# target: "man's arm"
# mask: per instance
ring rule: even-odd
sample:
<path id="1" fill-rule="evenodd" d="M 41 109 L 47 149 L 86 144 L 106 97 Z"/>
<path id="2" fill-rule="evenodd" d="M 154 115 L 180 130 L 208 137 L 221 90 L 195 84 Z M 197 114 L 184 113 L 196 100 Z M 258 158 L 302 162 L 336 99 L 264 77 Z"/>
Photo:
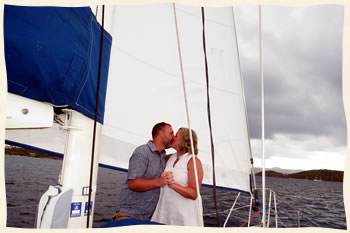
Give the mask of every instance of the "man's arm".
<path id="1" fill-rule="evenodd" d="M 166 185 L 170 182 L 172 182 L 172 174 L 168 172 L 163 172 L 159 178 L 155 179 L 146 179 L 142 178 L 130 179 L 128 181 L 128 188 L 132 190 L 137 192 L 141 192 L 148 191 L 161 186 Z"/>

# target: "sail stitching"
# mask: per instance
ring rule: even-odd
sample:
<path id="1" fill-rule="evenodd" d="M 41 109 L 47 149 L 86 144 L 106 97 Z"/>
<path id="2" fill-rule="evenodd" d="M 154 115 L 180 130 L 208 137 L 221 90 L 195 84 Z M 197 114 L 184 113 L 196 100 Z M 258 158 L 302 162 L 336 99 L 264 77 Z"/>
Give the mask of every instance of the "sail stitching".
<path id="1" fill-rule="evenodd" d="M 167 78 L 175 78 L 179 77 L 175 74 L 173 74 L 161 68 L 160 68 L 153 64 L 143 60 L 144 59 L 139 58 L 128 52 L 120 48 L 118 48 L 119 52 L 123 53 L 123 54 L 128 56 L 133 59 L 146 66 L 151 67 L 157 70 L 162 73 L 166 74 L 170 77 Z M 213 89 L 230 94 L 230 95 L 234 95 L 238 96 L 239 94 L 239 93 L 223 89 L 223 88 L 213 86 L 212 84 L 209 88 Z M 187 82 L 190 83 L 201 86 L 203 85 L 199 82 L 188 79 Z"/>

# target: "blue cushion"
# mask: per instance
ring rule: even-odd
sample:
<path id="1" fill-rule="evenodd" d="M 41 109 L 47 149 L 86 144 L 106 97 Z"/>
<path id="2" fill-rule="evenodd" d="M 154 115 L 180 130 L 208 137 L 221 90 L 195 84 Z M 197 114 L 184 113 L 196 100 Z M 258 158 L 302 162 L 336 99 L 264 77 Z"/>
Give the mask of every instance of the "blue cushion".
<path id="1" fill-rule="evenodd" d="M 118 227 L 122 226 L 137 225 L 165 225 L 160 223 L 149 221 L 145 221 L 134 219 L 120 219 L 122 220 L 112 221 L 107 223 L 102 226 L 101 227 L 101 228 Z"/>

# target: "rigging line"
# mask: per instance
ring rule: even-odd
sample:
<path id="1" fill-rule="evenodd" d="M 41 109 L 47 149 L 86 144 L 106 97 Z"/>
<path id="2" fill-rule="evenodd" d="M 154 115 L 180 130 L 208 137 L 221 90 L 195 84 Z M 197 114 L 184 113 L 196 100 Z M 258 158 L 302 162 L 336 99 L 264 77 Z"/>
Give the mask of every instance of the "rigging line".
<path id="1" fill-rule="evenodd" d="M 232 211 L 235 211 L 240 209 L 249 208 L 250 206 L 251 205 L 246 205 L 244 206 L 243 206 L 232 209 Z M 225 214 L 229 212 L 231 210 L 229 209 L 226 210 L 218 212 L 221 213 Z"/>
<path id="2" fill-rule="evenodd" d="M 235 205 L 236 205 L 238 199 L 241 193 L 239 192 L 233 204 L 227 217 L 223 225 L 223 227 L 225 227 L 230 217 Z"/>
<path id="3" fill-rule="evenodd" d="M 257 215 L 260 211 L 258 211 L 244 223 L 239 227 L 242 227 L 248 223 L 251 219 Z"/>
<path id="4" fill-rule="evenodd" d="M 261 5 L 259 5 L 259 46 L 260 64 L 260 68 L 261 88 L 261 127 L 262 139 L 261 144 L 262 144 L 261 148 L 262 158 L 262 204 L 263 211 L 262 218 L 262 226 L 266 228 L 266 218 L 265 201 L 266 197 L 265 190 L 265 147 L 264 141 L 265 143 L 264 113 L 264 85 L 263 68 L 263 64 L 262 43 L 262 21 L 261 16 L 262 14 L 261 9 Z"/>
<path id="5" fill-rule="evenodd" d="M 180 64 L 182 79 L 185 103 L 187 117 L 189 132 L 191 145 L 192 153 L 192 161 L 193 161 L 195 177 L 197 196 L 196 202 L 198 206 L 197 211 L 198 216 L 201 222 L 201 225 L 204 226 L 203 218 L 201 209 L 202 209 L 200 201 L 201 197 L 200 196 L 199 186 L 197 169 L 196 165 L 195 152 L 193 142 L 192 134 L 192 130 L 190 125 L 190 121 L 188 105 L 187 98 L 186 86 L 185 84 L 183 67 L 182 60 L 180 44 L 178 26 L 175 4 L 174 2 L 173 5 L 174 17 L 176 29 L 177 42 L 178 44 L 178 49 Z"/>
<path id="6" fill-rule="evenodd" d="M 240 66 L 241 68 L 240 59 L 240 55 L 239 51 L 237 35 L 236 24 L 235 15 L 235 11 L 234 7 L 232 7 L 233 23 L 234 33 L 235 37 L 237 54 L 239 66 L 239 71 L 241 78 L 242 94 L 245 110 L 246 128 L 247 126 L 248 141 L 250 158 L 251 166 L 251 173 L 252 173 L 254 189 L 256 189 L 256 183 L 255 174 L 254 163 L 253 159 L 251 146 L 250 139 L 250 133 L 248 121 L 248 117 L 246 105 L 245 93 L 244 88 L 243 76 Z M 260 215 L 259 213 L 259 217 L 260 219 Z"/>
<path id="7" fill-rule="evenodd" d="M 244 206 L 243 206 L 232 209 L 232 212 L 235 211 L 242 209 L 245 209 L 250 207 L 250 205 L 246 205 Z M 220 214 L 227 214 L 229 213 L 231 209 L 225 209 L 227 210 L 219 211 Z M 209 217 L 213 215 L 214 213 L 215 212 L 211 212 L 204 214 Z"/>
<path id="8" fill-rule="evenodd" d="M 98 110 L 99 97 L 100 87 L 101 74 L 102 58 L 103 45 L 104 31 L 104 15 L 105 5 L 102 5 L 102 20 L 101 35 L 100 44 L 99 59 L 98 78 L 97 82 L 96 99 L 95 113 L 94 122 L 93 136 L 92 147 L 92 152 L 90 170 L 89 192 L 88 199 L 87 221 L 86 228 L 89 228 L 90 216 L 91 201 L 92 189 L 93 172 L 94 156 L 95 149 L 96 133 L 97 122 Z"/>
<path id="9" fill-rule="evenodd" d="M 182 13 L 195 18 L 199 18 L 200 16 L 197 15 L 189 12 L 189 11 L 182 9 L 178 7 L 177 10 L 177 11 L 182 12 Z M 220 22 L 212 19 L 208 19 L 208 18 L 206 19 L 212 23 L 223 26 L 229 28 L 231 28 L 231 25 L 223 23 Z M 171 7 L 167 5 L 166 5 L 166 7 Z"/>
<path id="10" fill-rule="evenodd" d="M 98 4 L 96 7 L 96 11 L 95 16 L 97 19 L 98 9 Z"/>
<path id="11" fill-rule="evenodd" d="M 204 7 L 201 7 L 202 15 L 203 35 L 203 46 L 205 62 L 206 81 L 207 87 L 207 100 L 208 120 L 210 133 L 211 147 L 212 158 L 213 178 L 213 193 L 214 201 L 216 212 L 216 222 L 218 228 L 220 224 L 219 217 L 218 208 L 216 194 L 216 187 L 215 170 L 214 151 L 214 147 L 212 131 L 211 118 L 210 104 L 209 91 L 209 83 L 208 66 L 206 49 L 205 30 L 205 24 Z"/>

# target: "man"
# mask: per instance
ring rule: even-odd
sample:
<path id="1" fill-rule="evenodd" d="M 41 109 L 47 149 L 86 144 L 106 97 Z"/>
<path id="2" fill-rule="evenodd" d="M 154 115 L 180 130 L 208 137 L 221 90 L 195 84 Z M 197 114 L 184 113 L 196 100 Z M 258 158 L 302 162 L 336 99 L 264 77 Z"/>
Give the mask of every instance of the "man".
<path id="1" fill-rule="evenodd" d="M 168 172 L 163 173 L 166 165 L 165 159 L 166 155 L 165 149 L 170 148 L 174 137 L 174 133 L 170 124 L 162 122 L 155 125 L 152 130 L 152 142 L 151 140 L 146 144 L 137 147 L 130 158 L 127 179 L 120 193 L 120 198 L 116 213 L 112 216 L 112 220 L 116 220 L 128 218 L 134 218 L 140 220 L 150 220 L 158 202 L 161 186 L 171 183 L 173 178 L 172 173 Z"/>

